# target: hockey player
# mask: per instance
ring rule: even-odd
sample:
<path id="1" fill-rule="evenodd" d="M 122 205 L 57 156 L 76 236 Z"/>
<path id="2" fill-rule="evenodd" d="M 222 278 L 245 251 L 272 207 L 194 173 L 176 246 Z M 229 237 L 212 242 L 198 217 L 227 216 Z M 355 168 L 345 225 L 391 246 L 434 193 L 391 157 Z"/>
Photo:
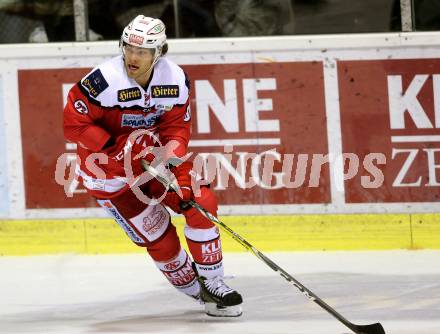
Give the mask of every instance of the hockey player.
<path id="1" fill-rule="evenodd" d="M 215 196 L 208 187 L 201 187 L 199 196 L 195 196 L 191 186 L 190 172 L 193 166 L 189 161 L 169 166 L 181 189 L 181 193 L 167 192 L 157 180 L 152 179 L 140 187 L 143 193 L 152 198 L 164 198 L 160 204 L 145 203 L 133 192 L 124 169 L 125 160 L 142 151 L 144 147 L 153 144 L 149 136 L 143 136 L 128 144 L 129 135 L 140 128 L 151 131 L 164 147 L 173 142 L 173 157 L 181 158 L 186 155 L 190 133 L 191 116 L 189 102 L 190 83 L 183 70 L 165 57 L 168 47 L 166 42 L 165 27 L 161 20 L 139 15 L 124 28 L 120 41 L 121 55 L 106 61 L 92 70 L 70 90 L 64 112 L 64 136 L 70 141 L 77 143 L 79 167 L 77 172 L 87 190 L 124 230 L 134 243 L 145 248 L 159 269 L 174 287 L 180 291 L 204 303 L 206 314 L 214 316 L 240 316 L 242 299 L 240 294 L 226 285 L 223 280 L 222 250 L 218 228 L 195 209 L 183 209 L 185 201 L 193 199 L 215 215 L 218 207 Z M 193 261 L 182 247 L 165 205 L 186 217 L 184 233 Z M 135 176 L 141 174 L 140 160 L 132 158 L 130 162 Z M 133 149 L 132 155 L 125 154 L 128 148 Z"/>

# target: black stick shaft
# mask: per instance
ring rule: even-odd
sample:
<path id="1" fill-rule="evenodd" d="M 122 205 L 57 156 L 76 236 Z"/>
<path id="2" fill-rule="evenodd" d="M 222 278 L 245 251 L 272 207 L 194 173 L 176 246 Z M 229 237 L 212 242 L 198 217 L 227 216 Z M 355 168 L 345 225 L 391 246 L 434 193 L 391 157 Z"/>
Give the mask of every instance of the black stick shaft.
<path id="1" fill-rule="evenodd" d="M 186 203 L 195 208 L 204 216 L 215 224 L 219 226 L 244 247 L 267 265 L 294 286 L 309 299 L 313 301 L 337 319 L 356 334 L 386 334 L 381 324 L 377 323 L 369 325 L 357 325 L 350 322 L 310 290 L 270 259 L 238 234 L 200 205 L 192 200 Z M 147 171 L 166 187 L 167 191 L 169 189 L 178 192 L 179 188 L 176 184 L 170 181 L 165 177 L 161 175 L 152 167 L 143 161 L 142 160 L 143 167 Z"/>
<path id="2" fill-rule="evenodd" d="M 274 262 L 260 251 L 253 246 L 238 234 L 231 229 L 217 218 L 197 203 L 193 201 L 189 201 L 188 204 L 195 208 L 207 218 L 227 232 L 231 236 L 257 257 L 269 266 L 273 270 L 278 273 L 295 287 L 309 299 L 313 301 L 323 308 L 353 331 L 353 324 L 331 307 L 315 294 Z"/>

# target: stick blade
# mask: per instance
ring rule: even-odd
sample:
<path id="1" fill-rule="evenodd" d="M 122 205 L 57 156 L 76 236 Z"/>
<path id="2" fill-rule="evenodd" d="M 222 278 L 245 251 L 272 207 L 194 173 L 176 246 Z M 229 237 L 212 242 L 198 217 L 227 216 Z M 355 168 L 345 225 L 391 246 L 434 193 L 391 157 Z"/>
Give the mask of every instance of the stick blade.
<path id="1" fill-rule="evenodd" d="M 364 325 L 355 325 L 354 328 L 352 328 L 355 333 L 360 334 L 386 334 L 384 330 L 384 329 L 380 323 L 374 323 L 376 324 Z"/>

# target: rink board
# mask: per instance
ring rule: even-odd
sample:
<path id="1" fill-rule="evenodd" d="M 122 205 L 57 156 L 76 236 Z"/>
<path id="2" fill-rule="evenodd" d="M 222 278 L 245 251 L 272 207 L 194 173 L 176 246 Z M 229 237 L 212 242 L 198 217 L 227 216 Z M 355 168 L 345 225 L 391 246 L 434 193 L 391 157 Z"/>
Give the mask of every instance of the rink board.
<path id="1" fill-rule="evenodd" d="M 183 68 L 192 80 L 191 103 L 193 130 L 189 148 L 197 156 L 213 156 L 225 167 L 232 167 L 227 176 L 217 173 L 211 184 L 219 200 L 221 215 L 386 214 L 439 213 L 440 196 L 440 69 L 438 32 L 404 33 L 236 38 L 170 40 L 169 57 Z M 82 186 L 70 183 L 64 187 L 55 182 L 56 161 L 63 153 L 74 163 L 76 146 L 65 141 L 61 124 L 63 105 L 69 88 L 92 68 L 119 53 L 117 41 L 94 43 L 53 43 L 41 45 L 0 45 L 0 151 L 4 153 L 0 177 L 0 217 L 4 219 L 50 219 L 105 218 L 104 213 L 86 193 Z M 243 175 L 237 175 L 239 158 L 252 153 Z M 301 181 L 299 163 L 301 154 L 307 158 L 305 178 Z M 357 171 L 348 177 L 344 154 L 349 154 L 351 164 Z M 273 162 L 268 181 L 263 174 L 266 161 Z M 223 144 L 233 144 L 234 149 L 229 157 Z M 251 188 L 242 185 L 252 179 L 257 184 Z M 73 190 L 73 197 L 66 196 L 66 188 Z M 319 157 L 328 157 L 320 166 Z"/>
<path id="2" fill-rule="evenodd" d="M 224 221 L 251 243 L 265 251 L 321 250 L 406 249 L 440 248 L 440 87 L 439 32 L 349 35 L 293 36 L 228 39 L 171 40 L 169 57 L 184 68 L 192 79 L 191 105 L 193 121 L 193 134 L 188 148 L 198 156 L 211 155 L 233 170 L 225 177 L 219 172 L 211 184 L 219 201 L 219 213 Z M 119 53 L 117 41 L 94 43 L 53 43 L 42 45 L 0 45 L 0 150 L 5 158 L 0 160 L 0 235 L 0 254 L 11 255 L 63 253 L 116 253 L 145 251 L 132 244 L 87 194 L 82 186 L 71 183 L 62 186 L 55 181 L 56 160 L 65 153 L 74 164 L 76 146 L 65 141 L 61 125 L 63 105 L 69 88 L 92 68 Z M 305 180 L 296 184 L 298 171 L 288 167 L 289 155 L 294 157 L 290 165 L 298 167 L 300 154 L 307 156 Z M 347 178 L 344 154 L 351 154 L 359 159 L 356 173 Z M 245 177 L 237 175 L 239 159 L 245 154 L 256 154 L 245 168 Z M 241 246 L 224 234 L 224 251 L 241 251 Z M 264 180 L 263 171 L 267 158 L 274 163 L 269 180 Z M 314 155 L 329 157 L 321 166 L 312 164 Z M 240 181 L 250 181 L 251 177 L 257 184 L 249 189 L 241 185 Z M 227 142 L 235 146 L 229 157 L 224 146 Z M 73 190 L 73 198 L 66 195 L 66 188 Z M 182 231 L 182 220 L 177 219 L 178 230 Z M 312 176 L 316 171 L 318 182 Z"/>
<path id="3" fill-rule="evenodd" d="M 312 215 L 290 216 L 226 216 L 220 217 L 223 222 L 261 251 L 296 251 L 353 250 L 428 249 L 440 249 L 440 214 L 396 214 L 382 215 L 366 214 L 364 215 Z M 0 255 L 30 255 L 63 253 L 102 254 L 144 252 L 145 250 L 133 244 L 114 221 L 107 219 L 79 219 L 75 220 L 18 220 L 0 221 Z M 244 248 L 223 231 L 222 244 L 225 252 L 242 252 Z M 183 242 L 183 219 L 174 218 L 180 238 Z"/>

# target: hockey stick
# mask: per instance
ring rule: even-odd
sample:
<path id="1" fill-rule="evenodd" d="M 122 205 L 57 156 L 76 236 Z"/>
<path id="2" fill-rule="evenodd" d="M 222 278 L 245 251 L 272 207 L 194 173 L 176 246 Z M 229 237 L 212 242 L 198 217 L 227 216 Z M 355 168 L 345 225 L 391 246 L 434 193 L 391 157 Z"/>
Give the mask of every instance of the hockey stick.
<path id="1" fill-rule="evenodd" d="M 321 299 L 310 290 L 284 270 L 230 228 L 209 212 L 193 200 L 186 203 L 198 210 L 201 214 L 214 223 L 219 226 L 244 247 L 249 251 L 250 251 L 272 269 L 292 284 L 309 299 L 317 304 L 341 322 L 356 334 L 386 334 L 380 322 L 368 325 L 356 325 L 349 321 Z M 143 168 L 151 175 L 164 185 L 167 190 L 178 192 L 179 188 L 178 185 L 172 182 L 162 175 L 160 175 L 156 169 L 144 161 L 142 161 Z"/>

